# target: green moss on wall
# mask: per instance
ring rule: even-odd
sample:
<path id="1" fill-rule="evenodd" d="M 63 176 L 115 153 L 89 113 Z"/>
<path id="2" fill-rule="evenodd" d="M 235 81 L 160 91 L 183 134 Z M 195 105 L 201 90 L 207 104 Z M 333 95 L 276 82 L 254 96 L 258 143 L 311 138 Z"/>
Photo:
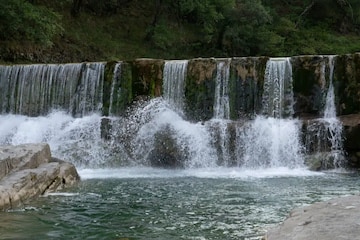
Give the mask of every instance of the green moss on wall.
<path id="1" fill-rule="evenodd" d="M 247 118 L 252 118 L 259 109 L 260 108 L 259 104 L 261 101 L 261 95 L 259 96 L 260 89 L 258 87 L 258 78 L 257 80 L 258 73 L 256 67 L 260 63 L 258 58 L 232 58 L 229 83 L 230 116 L 232 120 Z"/>
<path id="2" fill-rule="evenodd" d="M 338 56 L 335 67 L 335 73 L 337 81 L 336 83 L 338 100 L 339 106 L 339 114 L 343 115 L 355 113 L 360 113 L 360 54 L 353 54 L 349 55 Z"/>
<path id="3" fill-rule="evenodd" d="M 205 121 L 211 119 L 213 115 L 213 108 L 215 93 L 215 83 L 214 78 L 216 74 L 216 63 L 215 59 L 212 58 L 208 59 L 193 59 L 189 61 L 188 66 L 186 81 L 185 94 L 185 108 L 186 116 L 190 119 L 196 121 Z"/>
<path id="4" fill-rule="evenodd" d="M 133 69 L 132 74 L 133 82 L 132 86 L 133 88 L 133 92 L 134 96 L 141 96 L 143 95 L 153 97 L 157 97 L 161 96 L 162 88 L 162 82 L 163 72 L 164 60 L 156 59 L 138 59 L 133 61 L 132 65 Z"/>
<path id="5" fill-rule="evenodd" d="M 107 62 L 107 64 L 105 66 L 104 75 L 103 94 L 103 102 L 102 113 L 104 116 L 108 116 L 109 114 L 110 99 L 111 93 L 111 88 L 113 80 L 114 70 L 114 69 L 116 62 L 114 61 L 112 62 Z"/>
<path id="6" fill-rule="evenodd" d="M 301 117 L 310 115 L 318 117 L 321 116 L 324 106 L 326 95 L 326 79 L 321 76 L 321 67 L 324 62 L 324 58 L 321 56 L 301 56 L 292 58 L 293 80 L 293 87 L 295 102 L 294 111 L 295 109 L 295 116 L 299 116 Z"/>

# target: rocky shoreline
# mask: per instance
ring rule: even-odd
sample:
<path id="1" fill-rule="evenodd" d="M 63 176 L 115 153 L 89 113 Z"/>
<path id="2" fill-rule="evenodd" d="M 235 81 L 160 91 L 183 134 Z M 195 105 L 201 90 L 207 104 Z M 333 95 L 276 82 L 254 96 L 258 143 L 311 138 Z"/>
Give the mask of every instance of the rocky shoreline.
<path id="1" fill-rule="evenodd" d="M 285 221 L 275 228 L 269 230 L 263 240 L 305 240 L 314 239 L 318 240 L 339 239 L 359 239 L 360 233 L 360 196 L 349 196 L 347 197 L 342 197 L 323 202 L 316 203 L 311 205 L 299 208 L 293 210 Z"/>
<path id="2" fill-rule="evenodd" d="M 46 193 L 60 190 L 66 187 L 69 187 L 77 183 L 80 179 L 75 167 L 71 164 L 61 160 L 52 157 L 51 154 L 49 145 L 44 143 L 39 144 L 26 144 L 15 146 L 0 146 L 0 211 L 3 211 L 14 208 L 22 207 L 26 201 Z"/>

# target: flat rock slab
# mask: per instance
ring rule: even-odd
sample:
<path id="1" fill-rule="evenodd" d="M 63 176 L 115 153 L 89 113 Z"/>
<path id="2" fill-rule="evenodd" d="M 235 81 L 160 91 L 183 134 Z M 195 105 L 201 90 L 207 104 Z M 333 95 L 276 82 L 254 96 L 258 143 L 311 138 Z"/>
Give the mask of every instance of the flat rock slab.
<path id="1" fill-rule="evenodd" d="M 312 239 L 321 240 L 325 240 L 334 239 L 339 240 L 360 239 L 360 196 L 350 196 L 348 197 L 338 198 L 324 202 L 317 203 L 301 208 L 293 210 L 288 218 L 278 227 L 269 230 L 265 237 L 265 240 L 308 240 Z"/>

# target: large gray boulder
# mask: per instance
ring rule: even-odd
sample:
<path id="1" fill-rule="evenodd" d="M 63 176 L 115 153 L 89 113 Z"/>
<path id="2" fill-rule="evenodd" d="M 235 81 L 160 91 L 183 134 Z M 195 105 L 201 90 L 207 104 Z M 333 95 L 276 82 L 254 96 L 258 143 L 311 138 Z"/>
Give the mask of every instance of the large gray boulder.
<path id="1" fill-rule="evenodd" d="M 269 230 L 264 239 L 267 240 L 305 240 L 314 239 L 318 240 L 341 239 L 359 239 L 360 233 L 360 196 L 350 196 L 335 199 L 323 202 L 317 203 L 304 207 L 293 210 L 288 218 L 279 226 Z"/>
<path id="2" fill-rule="evenodd" d="M 10 146 L 4 146 L 0 147 L 0 210 L 5 210 L 17 207 L 21 207 L 26 200 L 33 198 L 45 193 L 56 191 L 75 184 L 80 180 L 79 176 L 74 166 L 71 164 L 51 157 L 50 149 L 48 144 L 24 144 L 26 145 Z"/>

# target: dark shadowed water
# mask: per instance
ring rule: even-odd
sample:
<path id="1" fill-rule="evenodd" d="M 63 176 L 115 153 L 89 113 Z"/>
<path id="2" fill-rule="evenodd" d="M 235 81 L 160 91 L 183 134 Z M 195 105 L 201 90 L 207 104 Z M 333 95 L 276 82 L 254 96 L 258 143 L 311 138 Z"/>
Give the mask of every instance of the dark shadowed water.
<path id="1" fill-rule="evenodd" d="M 62 193 L 50 194 L 32 202 L 27 203 L 25 208 L 0 213 L 0 239 L 7 239 L 167 239 L 260 239 L 268 227 L 273 226 L 283 221 L 292 208 L 340 196 L 358 194 L 360 190 L 360 179 L 357 173 L 314 173 L 303 170 L 276 169 L 249 171 L 233 168 L 225 168 L 186 170 L 163 170 L 147 168 L 122 168 L 124 169 L 92 170 L 81 170 L 82 182 L 76 187 Z"/>

